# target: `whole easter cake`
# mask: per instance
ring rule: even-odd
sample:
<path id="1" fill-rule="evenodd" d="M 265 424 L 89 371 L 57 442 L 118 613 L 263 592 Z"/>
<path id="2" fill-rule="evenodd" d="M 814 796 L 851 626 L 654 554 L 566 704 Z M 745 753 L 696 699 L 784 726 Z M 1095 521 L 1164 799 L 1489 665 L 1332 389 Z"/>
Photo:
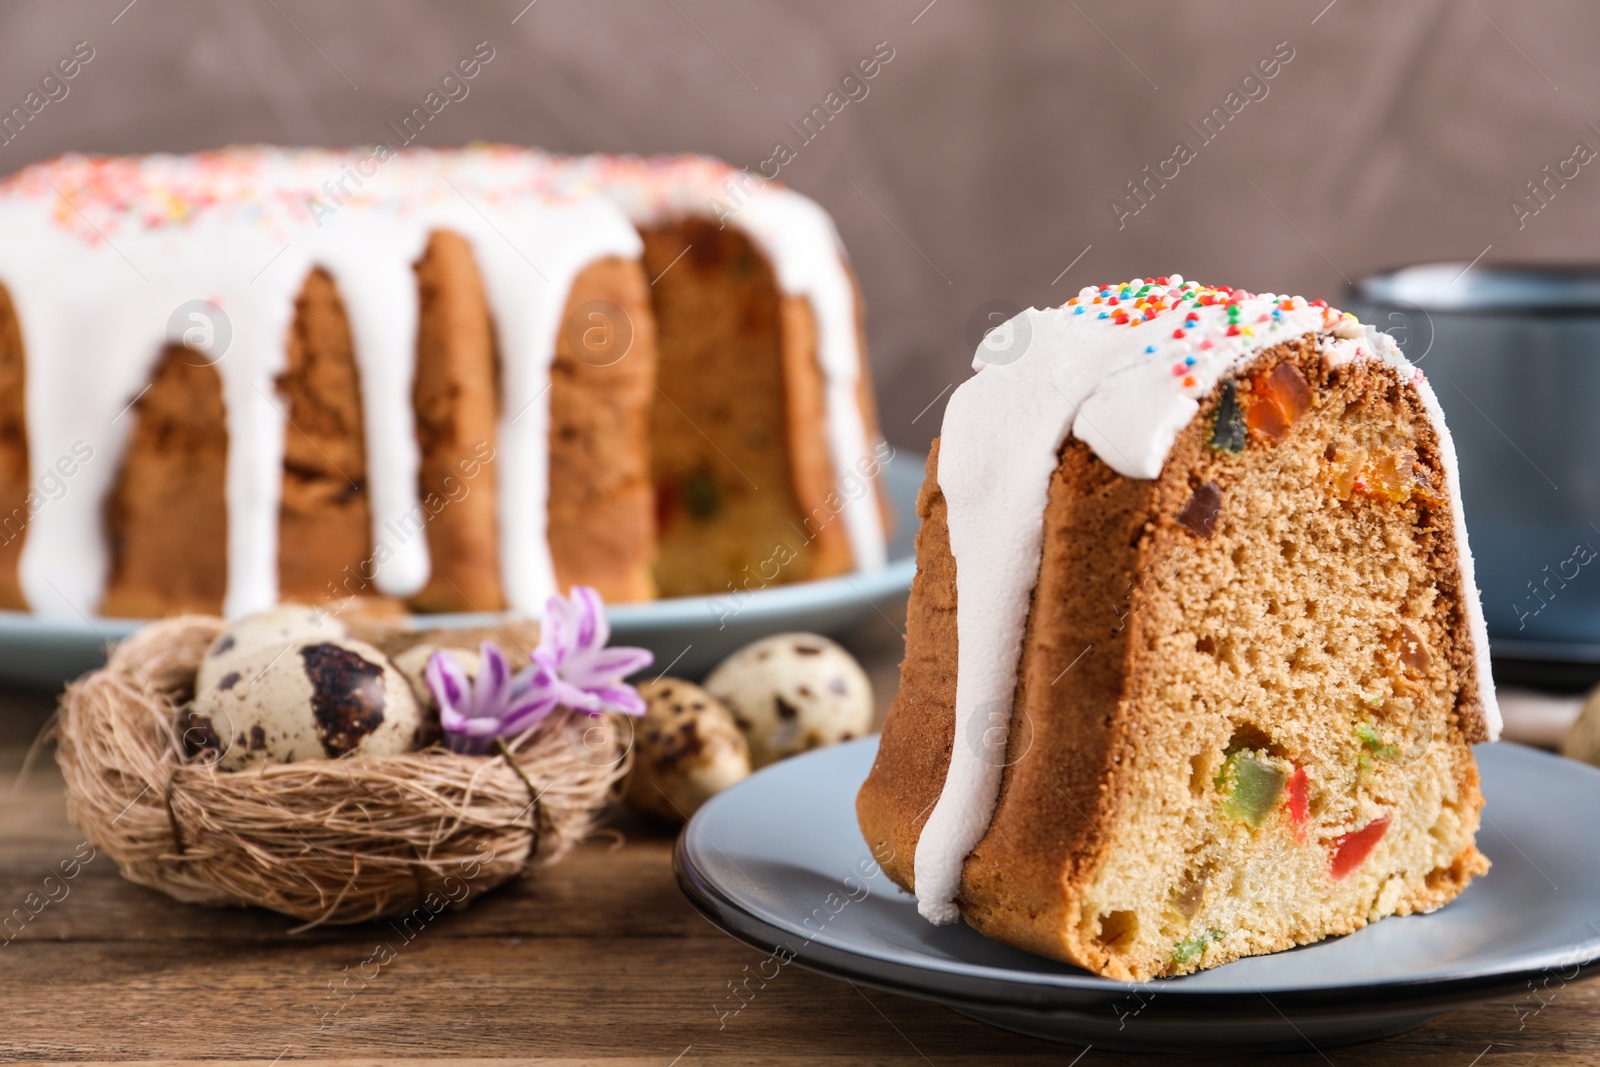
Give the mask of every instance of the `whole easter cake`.
<path id="1" fill-rule="evenodd" d="M 703 157 L 569 159 L 506 146 L 398 152 L 384 145 L 344 152 L 244 147 L 185 156 L 65 157 L 28 167 L 0 184 L 0 607 L 57 615 L 153 616 L 188 610 L 240 616 L 280 602 L 375 597 L 418 611 L 538 611 L 550 594 L 581 583 L 616 601 L 748 587 L 752 568 L 779 554 L 783 564 L 760 585 L 881 566 L 885 540 L 876 477 L 888 453 L 878 438 L 863 366 L 859 299 L 831 220 L 813 201 Z"/>
<path id="2" fill-rule="evenodd" d="M 1387 336 L 1318 301 L 1198 285 L 1173 276 L 1086 289 L 1061 308 L 1025 311 L 979 347 L 975 376 L 954 391 L 918 504 L 922 521 L 901 684 L 857 805 L 862 832 L 887 869 L 933 923 L 963 920 L 990 937 L 1121 980 L 1175 975 L 1352 931 L 1383 917 L 1441 907 L 1489 866 L 1474 844 L 1482 802 L 1471 743 L 1495 739 L 1501 728 L 1461 508 L 1454 450 L 1433 390 Z"/>

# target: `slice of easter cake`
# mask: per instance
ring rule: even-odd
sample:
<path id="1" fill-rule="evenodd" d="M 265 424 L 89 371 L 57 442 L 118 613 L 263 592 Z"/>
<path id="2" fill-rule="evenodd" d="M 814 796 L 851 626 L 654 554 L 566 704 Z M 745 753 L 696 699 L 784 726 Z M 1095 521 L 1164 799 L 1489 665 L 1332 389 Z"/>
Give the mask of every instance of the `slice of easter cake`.
<path id="1" fill-rule="evenodd" d="M 1500 729 L 1452 448 L 1434 392 L 1386 336 L 1317 301 L 1199 286 L 1175 277 L 1086 290 L 1062 308 L 1023 312 L 1000 347 L 979 348 L 976 375 L 953 394 L 918 506 L 922 521 L 901 684 L 857 808 L 865 839 L 933 922 L 964 921 L 995 939 L 1123 980 L 1179 974 L 1352 931 L 1380 918 L 1444 905 L 1489 865 L 1473 844 L 1483 800 L 1471 747 Z"/>

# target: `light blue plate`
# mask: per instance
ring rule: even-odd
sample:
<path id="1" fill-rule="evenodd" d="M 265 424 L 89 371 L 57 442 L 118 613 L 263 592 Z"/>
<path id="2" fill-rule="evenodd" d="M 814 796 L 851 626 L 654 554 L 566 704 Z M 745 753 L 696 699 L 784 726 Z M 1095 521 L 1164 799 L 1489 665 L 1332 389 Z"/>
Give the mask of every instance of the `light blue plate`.
<path id="1" fill-rule="evenodd" d="M 1521 993 L 1506 1013 L 1536 1013 L 1554 990 L 1577 979 L 1600 954 L 1600 770 L 1508 742 L 1476 748 L 1487 804 L 1478 842 L 1494 866 L 1450 904 L 1430 915 L 1386 919 L 1351 935 L 1272 955 L 1248 958 L 1191 976 L 1125 984 L 990 941 L 964 925 L 934 928 L 876 866 L 856 823 L 853 801 L 877 751 L 875 736 L 775 764 L 712 799 L 695 815 L 678 840 L 674 859 L 680 885 L 703 915 L 735 937 L 773 956 L 766 969 L 793 962 L 830 975 L 941 1003 L 996 1025 L 1048 1039 L 1132 1050 L 1211 1052 L 1242 1049 L 1300 1051 L 1396 1034 L 1472 1001 Z"/>
<path id="2" fill-rule="evenodd" d="M 610 607 L 614 643 L 647 647 L 656 654 L 656 668 L 697 677 L 742 645 L 766 635 L 795 629 L 837 635 L 880 613 L 892 614 L 908 592 L 915 570 L 916 501 L 927 457 L 911 453 L 893 456 L 883 474 L 895 517 L 887 567 L 881 570 L 718 597 L 686 597 Z M 104 663 L 106 646 L 135 631 L 141 622 L 127 619 L 45 619 L 27 613 L 0 611 L 0 680 L 50 689 Z M 418 625 L 444 628 L 482 625 L 496 617 L 477 614 L 419 615 Z"/>

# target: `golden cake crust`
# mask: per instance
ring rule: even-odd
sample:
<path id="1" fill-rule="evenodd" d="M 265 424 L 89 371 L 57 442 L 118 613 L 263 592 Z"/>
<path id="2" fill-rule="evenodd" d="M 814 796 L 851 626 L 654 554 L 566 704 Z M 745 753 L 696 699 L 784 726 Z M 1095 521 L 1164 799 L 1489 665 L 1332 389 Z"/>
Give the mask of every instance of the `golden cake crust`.
<path id="1" fill-rule="evenodd" d="M 283 474 L 279 518 L 279 594 L 283 600 L 316 603 L 332 598 L 377 595 L 369 579 L 373 571 L 372 519 L 368 493 L 365 423 L 350 323 L 332 277 L 319 267 L 309 274 L 296 301 L 285 370 L 276 381 L 279 402 L 285 413 Z"/>
<path id="2" fill-rule="evenodd" d="M 100 611 L 112 617 L 151 617 L 188 611 L 214 613 L 221 609 L 226 583 L 227 516 L 225 486 L 227 440 L 220 375 L 202 352 L 175 345 L 166 348 L 149 388 L 126 415 L 134 420 L 118 477 L 106 505 L 105 517 L 111 544 L 111 569 Z"/>
<path id="3" fill-rule="evenodd" d="M 18 566 L 28 520 L 29 458 L 26 430 L 26 373 L 20 326 L 8 290 L 0 284 L 0 609 L 26 610 L 27 606 L 18 578 Z"/>
<path id="4" fill-rule="evenodd" d="M 582 583 L 596 587 L 607 601 L 647 600 L 656 594 L 652 568 L 656 531 L 651 480 L 649 421 L 656 376 L 656 338 L 645 277 L 639 261 L 608 258 L 587 266 L 573 282 L 551 373 L 550 490 L 548 505 L 548 536 L 559 589 Z M 593 352 L 586 350 L 585 333 L 592 323 L 585 310 L 587 305 L 606 317 L 619 311 L 623 321 L 631 323 L 632 347 L 618 359 L 607 342 Z"/>
<path id="5" fill-rule="evenodd" d="M 497 502 L 496 430 L 500 412 L 499 372 L 493 325 L 481 278 L 468 241 L 450 231 L 434 231 L 416 268 L 419 296 L 419 320 L 413 402 L 419 453 L 419 499 L 427 516 L 425 531 L 431 559 L 430 580 L 409 602 L 413 609 L 426 612 L 503 610 L 506 605 L 500 576 Z"/>

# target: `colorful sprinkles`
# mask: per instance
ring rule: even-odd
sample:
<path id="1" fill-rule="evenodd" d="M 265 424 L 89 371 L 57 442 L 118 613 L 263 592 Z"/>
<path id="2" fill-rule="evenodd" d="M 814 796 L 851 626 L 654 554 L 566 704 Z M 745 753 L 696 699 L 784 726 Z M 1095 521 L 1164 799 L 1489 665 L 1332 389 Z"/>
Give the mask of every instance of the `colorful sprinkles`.
<path id="1" fill-rule="evenodd" d="M 479 208 L 503 207 L 531 200 L 553 203 L 576 201 L 602 190 L 628 212 L 658 212 L 687 204 L 700 211 L 714 200 L 730 213 L 764 186 L 784 187 L 710 158 L 694 156 L 566 157 L 508 145 L 477 143 L 463 149 L 392 148 L 385 144 L 341 150 L 274 148 L 244 145 L 184 155 L 111 156 L 68 154 L 26 167 L 0 181 L 0 198 L 26 198 L 50 201 L 53 223 L 95 245 L 131 231 L 166 231 L 221 217 L 285 235 L 296 228 L 315 227 L 349 203 L 402 215 L 466 196 Z M 492 181 L 481 178 L 481 164 L 493 164 Z"/>
<path id="2" fill-rule="evenodd" d="M 1096 318 L 1115 326 L 1133 327 L 1159 320 L 1172 325 L 1159 342 L 1143 345 L 1145 355 L 1171 358 L 1171 373 L 1187 389 L 1195 388 L 1199 380 L 1193 372 L 1199 353 L 1209 359 L 1230 357 L 1242 347 L 1253 345 L 1258 334 L 1281 330 L 1284 312 L 1321 311 L 1321 330 L 1333 331 L 1357 325 L 1354 316 L 1329 306 L 1326 301 L 1274 294 L 1257 294 L 1227 286 L 1208 286 L 1171 275 L 1085 288 L 1065 303 L 1075 316 L 1100 306 Z M 1208 309 L 1221 309 L 1221 316 Z"/>

